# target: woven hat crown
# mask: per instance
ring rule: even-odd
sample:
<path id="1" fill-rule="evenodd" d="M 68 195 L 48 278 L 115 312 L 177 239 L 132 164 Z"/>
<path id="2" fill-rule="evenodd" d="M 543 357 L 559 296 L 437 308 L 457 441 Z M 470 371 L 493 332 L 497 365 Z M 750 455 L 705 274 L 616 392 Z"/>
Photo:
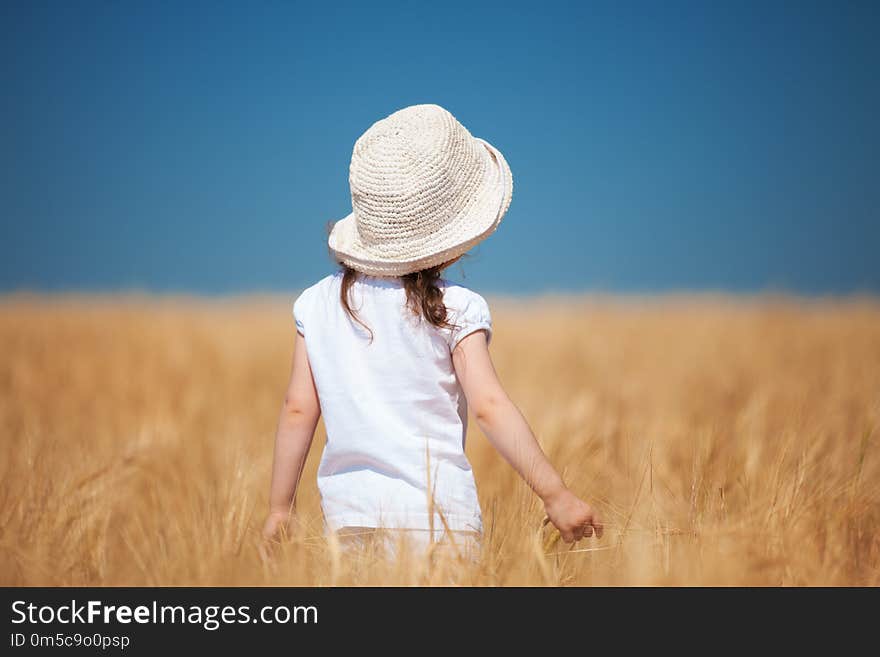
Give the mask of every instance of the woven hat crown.
<path id="1" fill-rule="evenodd" d="M 397 251 L 400 246 L 422 238 L 429 238 L 463 213 L 474 199 L 484 174 L 479 142 L 447 111 L 438 105 L 417 105 L 400 110 L 373 125 L 357 141 L 354 148 L 349 177 L 353 208 L 357 217 L 358 230 L 363 243 L 379 250 Z"/>
<path id="2" fill-rule="evenodd" d="M 349 171 L 352 213 L 335 225 L 329 239 L 330 249 L 346 264 L 367 274 L 396 276 L 443 263 L 456 257 L 490 234 L 497 226 L 509 205 L 512 192 L 512 178 L 509 167 L 500 152 L 484 140 L 475 137 L 448 111 L 436 104 L 422 104 L 403 108 L 376 122 L 358 138 L 354 146 Z"/>

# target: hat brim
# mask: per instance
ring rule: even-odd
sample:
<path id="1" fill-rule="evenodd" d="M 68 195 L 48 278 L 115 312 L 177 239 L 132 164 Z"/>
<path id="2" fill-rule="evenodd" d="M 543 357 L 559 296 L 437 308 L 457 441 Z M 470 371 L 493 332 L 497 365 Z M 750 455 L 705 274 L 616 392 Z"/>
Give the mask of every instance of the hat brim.
<path id="1" fill-rule="evenodd" d="M 475 137 L 485 148 L 485 155 L 492 163 L 474 202 L 469 204 L 462 214 L 452 219 L 445 230 L 437 232 L 417 246 L 407 259 L 390 258 L 372 249 L 361 240 L 357 227 L 357 215 L 353 212 L 335 223 L 328 239 L 329 248 L 338 260 L 358 271 L 373 276 L 400 276 L 442 264 L 465 253 L 494 232 L 507 212 L 512 198 L 513 179 L 511 170 L 501 152 L 485 140 Z"/>

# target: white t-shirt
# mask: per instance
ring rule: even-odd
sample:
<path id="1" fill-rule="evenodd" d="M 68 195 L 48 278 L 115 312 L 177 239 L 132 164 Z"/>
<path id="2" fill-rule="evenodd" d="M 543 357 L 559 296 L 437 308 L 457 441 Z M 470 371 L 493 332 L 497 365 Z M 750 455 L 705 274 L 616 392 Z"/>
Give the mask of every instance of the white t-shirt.
<path id="1" fill-rule="evenodd" d="M 360 275 L 351 288 L 351 306 L 373 332 L 373 342 L 369 344 L 369 333 L 346 313 L 340 302 L 341 271 L 337 271 L 302 292 L 295 301 L 293 311 L 298 331 L 303 334 L 328 436 L 317 478 L 325 520 L 331 531 L 346 526 L 444 530 L 443 519 L 451 530 L 482 531 L 481 514 L 472 470 L 464 451 L 467 422 L 467 404 L 453 367 L 451 352 L 464 336 L 484 328 L 490 341 L 492 333 L 491 317 L 485 298 L 467 288 L 441 278 L 437 285 L 443 290 L 448 321 L 459 326 L 455 329 L 437 329 L 405 307 L 406 293 L 401 280 Z M 433 515 L 430 508 L 433 491 Z"/>

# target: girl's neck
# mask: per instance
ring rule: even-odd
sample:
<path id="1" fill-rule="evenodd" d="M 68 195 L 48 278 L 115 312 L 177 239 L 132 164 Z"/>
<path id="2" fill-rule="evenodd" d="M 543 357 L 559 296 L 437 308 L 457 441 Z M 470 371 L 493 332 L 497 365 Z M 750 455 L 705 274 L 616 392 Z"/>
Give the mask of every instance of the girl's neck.
<path id="1" fill-rule="evenodd" d="M 403 288 L 403 281 L 398 277 L 381 277 L 360 273 L 355 281 L 365 284 L 377 287 L 392 288 Z"/>

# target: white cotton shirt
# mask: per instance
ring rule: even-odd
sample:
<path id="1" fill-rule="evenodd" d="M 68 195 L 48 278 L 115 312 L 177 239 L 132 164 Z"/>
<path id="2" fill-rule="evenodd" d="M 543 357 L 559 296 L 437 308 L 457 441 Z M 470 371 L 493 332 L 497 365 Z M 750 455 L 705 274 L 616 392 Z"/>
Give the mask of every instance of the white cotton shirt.
<path id="1" fill-rule="evenodd" d="M 298 332 L 303 334 L 328 438 L 319 466 L 317 479 L 326 524 L 332 531 L 347 526 L 443 530 L 444 524 L 453 531 L 482 531 L 481 514 L 472 470 L 465 453 L 468 407 L 453 366 L 451 352 L 463 337 L 483 328 L 491 341 L 492 321 L 485 298 L 463 286 L 441 278 L 438 285 L 444 293 L 448 321 L 457 325 L 455 329 L 438 329 L 405 308 L 406 294 L 401 280 L 360 275 L 351 287 L 351 306 L 373 333 L 373 342 L 369 344 L 369 333 L 346 313 L 340 302 L 341 270 L 304 290 L 295 301 L 293 311 Z"/>

